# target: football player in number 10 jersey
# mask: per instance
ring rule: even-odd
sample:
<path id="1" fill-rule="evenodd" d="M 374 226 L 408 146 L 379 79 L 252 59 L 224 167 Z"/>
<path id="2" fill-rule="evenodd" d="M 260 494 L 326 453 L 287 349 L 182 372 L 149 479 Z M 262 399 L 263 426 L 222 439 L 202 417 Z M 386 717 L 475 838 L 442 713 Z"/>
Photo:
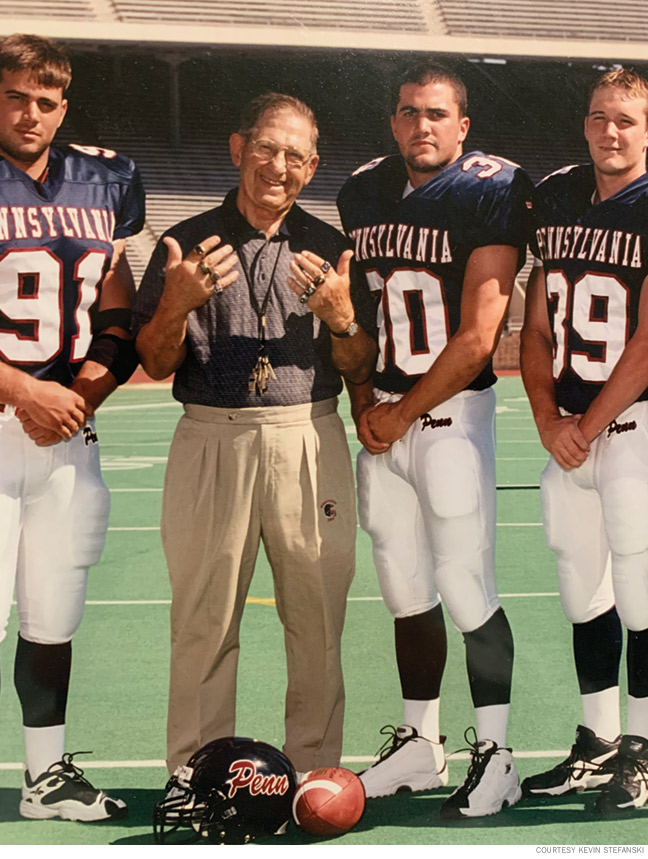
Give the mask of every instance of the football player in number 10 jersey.
<path id="1" fill-rule="evenodd" d="M 125 804 L 92 787 L 64 748 L 65 716 L 71 661 L 71 640 L 83 616 L 88 567 L 100 560 L 107 529 L 110 497 L 101 477 L 93 411 L 133 370 L 137 363 L 129 331 L 134 285 L 124 251 L 125 238 L 139 231 L 143 222 L 143 192 L 134 163 L 110 151 L 50 145 L 66 113 L 65 92 L 71 79 L 70 62 L 53 43 L 36 36 L 14 35 L 0 40 L 0 640 L 5 637 L 14 588 L 18 607 L 19 631 L 14 677 L 22 709 L 26 758 L 20 813 L 26 817 L 92 821 L 125 815 Z"/>
<path id="2" fill-rule="evenodd" d="M 524 780 L 523 791 L 530 795 L 558 795 L 579 790 L 602 788 L 595 805 L 602 814 L 641 807 L 648 801 L 648 401 L 648 176 L 645 165 L 648 140 L 648 81 L 633 72 L 621 68 L 599 77 L 591 88 L 584 130 L 593 163 L 568 167 L 547 177 L 537 188 L 534 201 L 534 254 L 542 264 L 534 267 L 527 292 L 527 308 L 522 340 L 522 373 L 542 442 L 552 456 L 540 480 L 546 540 L 556 554 L 562 607 L 573 628 L 573 651 L 584 717 L 569 757 L 552 769 Z M 619 671 L 622 648 L 622 622 L 627 629 L 628 711 L 627 733 L 621 733 L 619 706 Z"/>
<path id="3" fill-rule="evenodd" d="M 497 346 L 515 277 L 525 258 L 525 224 L 532 188 L 529 178 L 516 164 L 478 152 L 462 153 L 469 126 L 464 83 L 450 70 L 424 62 L 399 77 L 391 124 L 401 154 L 373 161 L 356 171 L 340 192 L 338 204 L 345 231 L 355 240 L 355 252 L 377 301 L 380 355 L 373 380 L 363 386 L 350 386 L 353 413 L 364 448 L 358 456 L 358 493 L 361 524 L 371 535 L 382 595 L 395 620 L 396 655 L 404 704 L 404 723 L 396 730 L 391 747 L 361 777 L 368 797 L 391 794 L 400 789 L 423 790 L 446 785 L 448 777 L 439 725 L 439 691 L 446 658 L 446 639 L 441 600 L 463 636 L 477 728 L 465 737 L 472 747 L 468 776 L 441 808 L 445 818 L 476 817 L 495 813 L 520 799 L 520 785 L 510 749 L 506 743 L 513 658 L 512 632 L 498 599 L 494 569 L 495 513 L 494 396 L 491 357 Z"/>

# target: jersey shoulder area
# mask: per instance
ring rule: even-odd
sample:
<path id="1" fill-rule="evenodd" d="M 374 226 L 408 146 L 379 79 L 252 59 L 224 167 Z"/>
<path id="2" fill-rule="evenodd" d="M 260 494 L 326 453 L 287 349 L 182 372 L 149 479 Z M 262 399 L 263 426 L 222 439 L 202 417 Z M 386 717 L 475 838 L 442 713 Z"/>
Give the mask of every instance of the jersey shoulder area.
<path id="1" fill-rule="evenodd" d="M 518 164 L 502 157 L 477 151 L 473 151 L 462 156 L 442 171 L 438 176 L 418 188 L 421 195 L 438 194 L 437 185 L 445 186 L 457 191 L 463 195 L 473 193 L 479 196 L 500 191 L 514 183 L 519 183 L 532 188 L 532 183 L 525 170 Z"/>
<path id="2" fill-rule="evenodd" d="M 399 185 L 401 193 L 408 176 L 407 175 L 402 156 L 395 154 L 375 158 L 357 168 L 346 180 L 340 192 L 340 196 L 351 194 L 361 190 L 365 193 L 372 188 L 382 191 L 389 190 L 392 185 Z"/>
<path id="3" fill-rule="evenodd" d="M 565 188 L 577 187 L 590 184 L 594 181 L 593 164 L 572 164 L 563 167 L 550 173 L 541 179 L 537 185 L 537 189 L 543 191 Z"/>
<path id="4" fill-rule="evenodd" d="M 129 157 L 113 150 L 102 147 L 74 144 L 58 148 L 59 155 L 64 161 L 66 179 L 70 181 L 115 181 L 128 182 L 139 173 L 133 160 Z"/>
<path id="5" fill-rule="evenodd" d="M 347 233 L 366 217 L 368 213 L 385 212 L 400 200 L 407 181 L 407 174 L 404 162 L 400 155 L 389 155 L 374 159 L 359 167 L 345 182 L 338 194 L 337 204 L 344 229 Z"/>

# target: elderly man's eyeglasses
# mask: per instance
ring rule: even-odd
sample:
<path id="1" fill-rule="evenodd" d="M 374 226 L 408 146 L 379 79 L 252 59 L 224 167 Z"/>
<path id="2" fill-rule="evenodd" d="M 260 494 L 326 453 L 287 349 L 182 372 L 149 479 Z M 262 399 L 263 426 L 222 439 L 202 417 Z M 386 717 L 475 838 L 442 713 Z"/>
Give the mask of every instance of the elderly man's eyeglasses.
<path id="1" fill-rule="evenodd" d="M 273 160 L 280 152 L 284 152 L 286 164 L 289 168 L 302 168 L 314 157 L 310 154 L 304 154 L 298 150 L 287 147 L 278 146 L 268 139 L 257 139 L 249 141 L 251 148 L 254 153 L 260 160 L 268 162 Z"/>

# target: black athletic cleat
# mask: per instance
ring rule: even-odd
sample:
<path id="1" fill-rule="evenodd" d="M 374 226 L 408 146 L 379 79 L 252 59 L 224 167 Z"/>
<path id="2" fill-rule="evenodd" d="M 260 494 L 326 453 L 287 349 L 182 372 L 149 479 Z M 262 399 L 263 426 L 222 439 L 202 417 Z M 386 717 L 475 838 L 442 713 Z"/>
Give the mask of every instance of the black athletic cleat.
<path id="1" fill-rule="evenodd" d="M 22 799 L 19 809 L 23 817 L 34 819 L 46 819 L 58 817 L 68 820 L 88 822 L 123 818 L 127 816 L 127 807 L 123 801 L 108 796 L 100 790 L 95 789 L 83 775 L 83 771 L 72 763 L 73 754 L 65 753 L 61 761 L 53 764 L 47 770 L 32 781 L 28 771 L 25 771 L 22 792 Z"/>
<path id="2" fill-rule="evenodd" d="M 550 770 L 524 779 L 522 783 L 522 791 L 525 796 L 558 796 L 600 788 L 609 782 L 612 776 L 605 764 L 616 755 L 621 740 L 620 736 L 611 742 L 596 736 L 592 730 L 579 725 L 576 732 L 576 740 L 567 758 Z"/>
<path id="3" fill-rule="evenodd" d="M 611 759 L 605 768 L 610 774 L 610 779 L 597 798 L 595 810 L 602 814 L 612 814 L 642 808 L 648 800 L 648 739 L 634 735 L 623 735 L 617 755 Z"/>

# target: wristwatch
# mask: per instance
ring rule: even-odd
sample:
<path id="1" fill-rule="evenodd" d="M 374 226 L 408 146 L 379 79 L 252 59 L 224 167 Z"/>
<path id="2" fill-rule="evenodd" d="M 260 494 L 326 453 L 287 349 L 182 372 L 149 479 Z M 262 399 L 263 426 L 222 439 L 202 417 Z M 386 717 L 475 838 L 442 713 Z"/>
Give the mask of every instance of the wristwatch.
<path id="1" fill-rule="evenodd" d="M 342 339 L 352 337 L 357 333 L 359 327 L 355 319 L 354 319 L 348 327 L 347 329 L 341 332 L 336 332 L 332 330 L 330 332 L 334 337 Z"/>

